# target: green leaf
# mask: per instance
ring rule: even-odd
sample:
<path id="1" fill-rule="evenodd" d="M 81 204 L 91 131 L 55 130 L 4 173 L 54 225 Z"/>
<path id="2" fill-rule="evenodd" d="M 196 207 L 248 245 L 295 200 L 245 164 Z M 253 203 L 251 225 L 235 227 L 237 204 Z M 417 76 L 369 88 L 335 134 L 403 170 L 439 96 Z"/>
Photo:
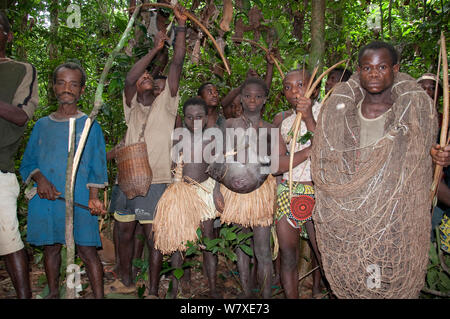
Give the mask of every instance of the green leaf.
<path id="1" fill-rule="evenodd" d="M 232 261 L 237 261 L 237 257 L 236 254 L 232 251 L 228 249 L 224 251 L 224 253 L 228 259 L 229 258 Z"/>
<path id="2" fill-rule="evenodd" d="M 144 285 L 140 286 L 139 286 L 137 290 L 138 296 L 141 300 L 142 299 L 144 298 L 144 294 L 146 290 L 146 286 Z"/>
<path id="3" fill-rule="evenodd" d="M 436 249 L 433 243 L 430 243 L 429 258 L 432 264 L 435 265 L 439 264 L 439 261 Z"/>
<path id="4" fill-rule="evenodd" d="M 247 245 L 241 244 L 243 245 L 239 245 L 239 248 L 245 253 L 250 256 L 253 256 L 253 251 L 251 247 Z"/>
<path id="5" fill-rule="evenodd" d="M 229 241 L 235 240 L 237 238 L 236 233 L 232 232 L 230 232 L 226 234 L 225 239 Z"/>
<path id="6" fill-rule="evenodd" d="M 184 270 L 182 268 L 178 268 L 174 270 L 173 273 L 174 277 L 179 280 L 184 274 Z"/>
<path id="7" fill-rule="evenodd" d="M 40 294 L 37 295 L 37 299 L 44 299 L 49 293 L 49 287 L 50 286 L 46 285 Z"/>
<path id="8" fill-rule="evenodd" d="M 148 269 L 148 261 L 138 258 L 134 258 L 132 262 L 133 266 L 134 266 L 141 269 Z"/>
<path id="9" fill-rule="evenodd" d="M 196 231 L 197 236 L 198 238 L 202 238 L 202 232 L 200 226 Z"/>
<path id="10" fill-rule="evenodd" d="M 298 142 L 303 145 L 304 144 L 305 144 L 313 137 L 313 133 L 309 131 L 308 130 L 305 134 L 298 138 Z"/>
<path id="11" fill-rule="evenodd" d="M 225 237 L 228 232 L 229 232 L 229 228 L 228 228 L 225 226 L 221 228 L 219 234 L 219 236 L 224 237 Z"/>
<path id="12" fill-rule="evenodd" d="M 449 276 L 448 276 L 443 272 L 439 272 L 438 275 L 439 280 L 439 284 L 443 286 L 446 290 L 450 290 L 450 280 Z"/>
<path id="13" fill-rule="evenodd" d="M 196 254 L 197 250 L 197 247 L 196 246 L 192 246 L 190 247 L 186 250 L 186 251 L 185 255 L 188 256 L 192 256 L 190 255 Z"/>
<path id="14" fill-rule="evenodd" d="M 237 234 L 237 238 L 239 244 L 240 242 L 245 240 L 253 236 L 253 232 L 248 232 L 250 233 L 241 233 Z"/>
<path id="15" fill-rule="evenodd" d="M 439 280 L 438 272 L 436 269 L 432 269 L 427 273 L 427 277 L 426 278 L 428 286 L 432 289 L 434 289 L 438 280 Z"/>
<path id="16" fill-rule="evenodd" d="M 162 275 L 166 273 L 171 272 L 171 271 L 177 269 L 174 267 L 169 267 L 165 268 L 160 271 L 160 275 Z"/>
<path id="17" fill-rule="evenodd" d="M 209 250 L 210 250 L 218 244 L 222 239 L 221 238 L 211 239 L 213 240 L 206 238 L 205 239 L 206 249 Z"/>

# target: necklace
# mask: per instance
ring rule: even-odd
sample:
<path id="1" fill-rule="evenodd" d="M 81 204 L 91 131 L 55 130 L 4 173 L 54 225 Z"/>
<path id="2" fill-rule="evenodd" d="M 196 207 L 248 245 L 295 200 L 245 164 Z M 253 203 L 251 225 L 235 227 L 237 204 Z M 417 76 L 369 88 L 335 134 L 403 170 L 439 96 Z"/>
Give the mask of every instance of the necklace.
<path id="1" fill-rule="evenodd" d="M 241 118 L 244 122 L 246 124 L 247 128 L 253 127 L 253 123 L 243 114 L 242 113 Z M 260 119 L 260 120 L 257 127 L 255 128 L 260 129 L 258 128 L 262 127 L 263 123 L 262 124 L 262 119 Z"/>

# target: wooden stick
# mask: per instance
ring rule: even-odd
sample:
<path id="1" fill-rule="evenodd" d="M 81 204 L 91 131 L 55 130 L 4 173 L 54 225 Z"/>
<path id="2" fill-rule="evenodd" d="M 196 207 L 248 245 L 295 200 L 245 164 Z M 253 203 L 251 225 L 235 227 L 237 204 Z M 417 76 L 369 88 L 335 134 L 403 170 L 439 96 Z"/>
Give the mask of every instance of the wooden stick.
<path id="1" fill-rule="evenodd" d="M 440 144 L 441 148 L 445 147 L 447 143 L 448 145 L 447 137 L 449 122 L 449 92 L 448 81 L 449 77 L 448 72 L 448 63 L 446 45 L 446 40 L 443 32 L 441 32 L 441 52 L 443 71 L 443 84 L 442 82 L 443 90 L 443 116 L 441 128 L 440 139 Z M 442 174 L 443 167 L 440 165 L 436 165 L 434 173 L 434 179 L 432 184 L 430 196 L 432 203 L 436 195 L 439 184 Z M 436 87 L 438 84 L 436 82 Z"/>
<path id="2" fill-rule="evenodd" d="M 276 57 L 266 48 L 260 44 L 254 41 L 248 39 L 236 37 L 235 37 L 230 38 L 234 41 L 240 41 L 247 42 L 261 49 L 267 53 L 273 60 L 282 78 L 284 78 L 284 74 L 282 70 L 281 71 L 280 63 Z"/>
<path id="3" fill-rule="evenodd" d="M 438 65 L 437 69 L 436 78 L 437 81 L 436 82 L 434 95 L 433 102 L 434 100 L 434 104 L 435 108 L 437 104 L 437 100 L 439 89 L 439 83 L 440 71 L 442 52 L 442 46 L 440 46 L 438 61 Z"/>
<path id="4" fill-rule="evenodd" d="M 295 146 L 297 142 L 297 138 L 300 127 L 302 115 L 300 112 L 298 112 L 293 126 L 292 142 L 291 146 L 289 166 L 289 199 L 292 200 L 292 179 L 293 161 Z M 340 65 L 347 60 L 342 60 L 335 64 L 320 75 L 317 79 L 312 85 L 311 82 L 317 72 L 318 68 L 317 66 L 315 67 L 309 83 L 307 89 L 305 96 L 306 98 L 310 98 L 315 89 L 322 79 L 335 68 Z"/>
<path id="5" fill-rule="evenodd" d="M 294 137 L 295 129 L 293 129 L 301 124 L 301 115 L 297 114 L 297 116 L 291 128 L 291 130 L 293 134 L 292 135 L 288 135 L 287 138 L 286 142 L 289 143 L 290 143 L 291 140 L 295 140 L 296 141 L 298 134 Z M 310 81 L 309 81 L 305 91 L 308 92 L 312 84 L 312 82 L 318 70 L 318 66 L 316 66 L 313 71 L 312 75 L 310 77 Z M 304 68 L 303 70 L 303 78 L 304 76 Z M 291 148 L 293 151 L 292 145 Z"/>
<path id="6" fill-rule="evenodd" d="M 106 212 L 108 209 L 108 202 L 107 193 L 107 189 L 105 186 L 104 193 L 104 205 Z M 101 233 L 104 222 L 104 216 L 101 216 L 101 217 L 99 225 L 99 232 Z"/>
<path id="7" fill-rule="evenodd" d="M 307 93 L 310 89 L 312 85 L 312 83 L 318 71 L 318 65 L 316 65 L 313 70 L 312 74 L 310 78 L 310 80 L 306 89 L 306 91 Z"/>
<path id="8" fill-rule="evenodd" d="M 289 200 L 291 201 L 292 197 L 293 179 L 293 160 L 295 149 L 297 138 L 301 123 L 302 116 L 302 112 L 298 112 L 295 119 L 294 127 L 293 136 L 290 149 L 289 174 Z"/>
<path id="9" fill-rule="evenodd" d="M 321 102 L 322 104 L 323 106 L 325 102 L 331 94 L 333 92 L 334 88 L 333 86 L 324 97 Z"/>
<path id="10" fill-rule="evenodd" d="M 316 266 L 316 267 L 312 269 L 308 272 L 300 277 L 299 276 L 299 281 L 303 279 L 315 271 L 320 268 L 320 266 Z"/>
<path id="11" fill-rule="evenodd" d="M 86 121 L 84 127 L 75 155 L 72 150 L 69 154 L 66 172 L 66 227 L 66 239 L 67 255 L 66 262 L 68 268 L 74 263 L 74 250 L 73 227 L 73 192 L 75 180 L 75 177 L 79 163 L 87 138 L 91 125 L 103 104 L 102 94 L 107 75 L 112 65 L 114 59 L 118 52 L 122 49 L 134 23 L 136 17 L 140 10 L 140 4 L 133 14 L 128 23 L 127 27 L 122 36 L 118 44 L 108 58 L 100 78 L 95 96 L 94 107 Z M 74 299 L 76 294 L 75 287 L 69 288 L 70 285 L 66 285 L 66 299 Z M 71 149 L 74 148 L 75 142 L 75 136 L 74 134 Z"/>
<path id="12" fill-rule="evenodd" d="M 442 53 L 443 75 L 443 117 L 441 133 L 440 138 L 440 143 L 441 147 L 444 147 L 447 139 L 447 135 L 449 123 L 449 91 L 448 82 L 449 78 L 448 69 L 448 63 L 446 45 L 446 39 L 443 32 L 441 32 L 441 43 Z M 438 83 L 435 84 L 438 86 Z"/>
<path id="13" fill-rule="evenodd" d="M 293 162 L 293 158 L 295 150 L 296 143 L 300 129 L 301 121 L 302 117 L 302 113 L 298 112 L 296 116 L 295 121 L 293 127 L 294 127 L 292 137 L 292 139 L 288 139 L 288 144 L 290 140 L 294 142 L 291 143 L 290 151 L 289 172 L 289 198 L 291 201 L 292 197 L 292 187 Z M 308 92 L 312 84 L 312 82 L 318 70 L 318 66 L 316 65 L 310 78 L 308 85 L 306 89 L 306 92 Z"/>
<path id="14" fill-rule="evenodd" d="M 65 196 L 66 197 L 65 204 L 66 208 L 65 217 L 65 231 L 66 253 L 66 262 L 67 268 L 74 263 L 75 259 L 74 227 L 73 220 L 74 216 L 73 198 L 74 200 L 73 187 L 74 184 L 72 171 L 73 167 L 75 148 L 75 137 L 76 133 L 75 128 L 75 119 L 70 117 L 69 124 L 69 133 L 70 131 L 69 142 L 70 148 L 68 157 L 66 173 Z M 65 299 L 75 299 L 76 295 L 76 290 L 74 285 L 69 285 L 67 281 L 65 292 Z M 67 278 L 70 275 L 67 271 Z"/>
<path id="15" fill-rule="evenodd" d="M 318 78 L 312 85 L 309 90 L 305 95 L 305 97 L 310 97 L 312 94 L 317 85 L 318 85 L 323 78 L 324 77 L 334 69 L 343 63 L 347 61 L 347 59 L 345 59 L 343 60 L 338 62 L 321 74 Z"/>
<path id="16" fill-rule="evenodd" d="M 212 35 L 211 34 L 208 30 L 193 14 L 187 11 L 183 12 L 189 19 L 200 27 L 211 40 L 212 41 L 224 64 L 228 74 L 230 75 L 231 71 L 227 62 L 219 46 Z M 152 7 L 160 7 L 167 8 L 173 10 L 174 8 L 175 7 L 169 4 L 159 3 L 146 3 L 141 5 L 143 8 Z M 127 10 L 131 11 L 134 11 L 136 7 L 131 7 Z"/>

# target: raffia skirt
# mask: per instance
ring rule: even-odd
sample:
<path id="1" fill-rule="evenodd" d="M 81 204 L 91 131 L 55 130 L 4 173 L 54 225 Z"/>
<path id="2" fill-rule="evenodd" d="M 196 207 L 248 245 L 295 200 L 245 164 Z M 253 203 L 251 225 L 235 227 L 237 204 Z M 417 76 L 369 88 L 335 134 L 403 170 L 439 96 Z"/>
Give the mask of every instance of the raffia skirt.
<path id="1" fill-rule="evenodd" d="M 221 222 L 228 224 L 232 223 L 239 224 L 245 227 L 263 226 L 269 226 L 273 224 L 274 206 L 276 199 L 276 179 L 271 175 L 269 175 L 265 182 L 260 187 L 254 191 L 246 194 L 242 194 L 231 191 L 223 185 L 221 185 L 221 192 L 223 195 L 225 204 L 223 213 L 221 215 Z"/>

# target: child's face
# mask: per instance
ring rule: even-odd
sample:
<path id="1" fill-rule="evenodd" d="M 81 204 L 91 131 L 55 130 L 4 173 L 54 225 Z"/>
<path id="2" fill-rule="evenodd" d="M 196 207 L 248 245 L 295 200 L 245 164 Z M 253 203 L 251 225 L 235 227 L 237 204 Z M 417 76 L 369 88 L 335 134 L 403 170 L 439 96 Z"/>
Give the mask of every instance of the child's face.
<path id="1" fill-rule="evenodd" d="M 360 64 L 357 69 L 358 69 L 361 86 L 371 94 L 378 94 L 382 93 L 391 87 L 394 81 L 394 76 L 399 70 L 399 64 L 393 65 L 392 58 L 388 50 L 384 48 L 381 49 L 371 50 L 366 50 L 360 60 Z"/>
<path id="2" fill-rule="evenodd" d="M 306 72 L 298 71 L 289 73 L 284 79 L 283 82 L 283 92 L 288 102 L 291 106 L 295 106 L 297 104 L 297 100 L 300 96 L 304 96 L 306 93 L 306 88 L 310 80 L 309 76 Z"/>
<path id="3" fill-rule="evenodd" d="M 237 95 L 234 99 L 232 103 L 232 109 L 233 117 L 236 118 L 240 117 L 242 114 L 241 98 L 240 95 Z"/>
<path id="4" fill-rule="evenodd" d="M 260 85 L 252 83 L 244 87 L 241 93 L 241 101 L 242 107 L 244 111 L 256 112 L 260 112 L 266 101 L 266 96 L 265 91 Z"/>
<path id="5" fill-rule="evenodd" d="M 217 89 L 214 85 L 210 84 L 209 84 L 202 90 L 201 95 L 201 96 L 208 106 L 217 106 L 219 103 L 219 95 Z"/>
<path id="6" fill-rule="evenodd" d="M 203 106 L 201 105 L 194 104 L 187 107 L 186 106 L 184 117 L 185 126 L 192 132 L 195 130 L 199 129 L 203 130 L 206 126 L 207 122 L 207 115 Z M 201 121 L 200 125 L 195 126 L 195 121 Z"/>
<path id="7" fill-rule="evenodd" d="M 332 72 L 328 77 L 325 86 L 325 93 L 328 93 L 336 84 L 340 82 L 340 78 L 342 74 L 343 73 L 337 72 Z"/>

